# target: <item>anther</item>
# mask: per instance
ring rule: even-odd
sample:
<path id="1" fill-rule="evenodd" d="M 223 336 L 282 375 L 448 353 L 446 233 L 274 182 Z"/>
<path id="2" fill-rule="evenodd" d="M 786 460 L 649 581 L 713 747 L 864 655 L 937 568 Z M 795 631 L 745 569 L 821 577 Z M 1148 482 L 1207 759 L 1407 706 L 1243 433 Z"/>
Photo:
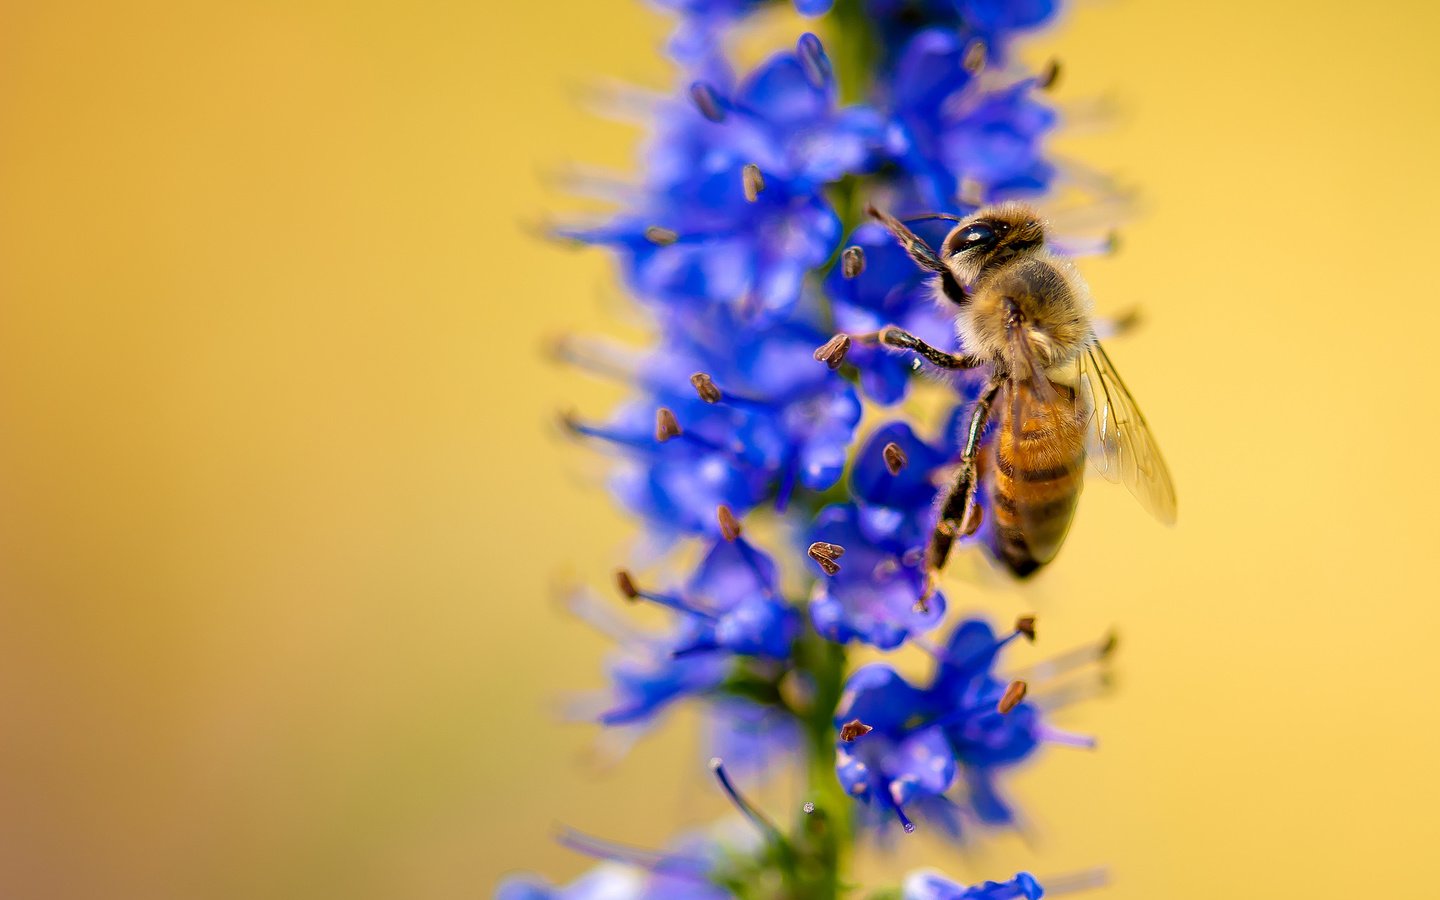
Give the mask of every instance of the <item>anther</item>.
<path id="1" fill-rule="evenodd" d="M 896 442 L 889 442 L 882 449 L 882 456 L 887 469 L 892 476 L 898 475 L 904 468 L 908 462 L 908 456 Z"/>
<path id="2" fill-rule="evenodd" d="M 722 535 L 727 542 L 733 542 L 741 536 L 741 525 L 731 509 L 723 504 L 717 507 L 717 517 Z"/>
<path id="3" fill-rule="evenodd" d="M 715 90 L 712 86 L 704 82 L 696 81 L 690 87 L 690 97 L 702 115 L 709 121 L 718 123 L 724 120 L 725 114 Z"/>
<path id="4" fill-rule="evenodd" d="M 645 239 L 658 246 L 667 246 L 676 242 L 679 237 L 678 233 L 670 229 L 660 226 L 652 225 L 645 228 L 643 232 Z"/>
<path id="5" fill-rule="evenodd" d="M 966 47 L 962 59 L 962 67 L 969 73 L 973 75 L 979 72 L 985 66 L 988 49 L 984 41 L 976 38 Z"/>
<path id="6" fill-rule="evenodd" d="M 1118 634 L 1113 630 L 1108 632 L 1097 651 L 1097 657 L 1102 660 L 1107 658 L 1113 654 L 1118 644 Z"/>
<path id="7" fill-rule="evenodd" d="M 659 407 L 656 413 L 655 437 L 657 441 L 663 443 L 682 434 L 682 430 L 673 412 L 665 407 Z"/>
<path id="8" fill-rule="evenodd" d="M 1048 91 L 1053 90 L 1059 78 L 1061 71 L 1061 66 L 1059 60 L 1052 58 L 1037 80 L 1037 84 L 1040 89 Z"/>
<path id="9" fill-rule="evenodd" d="M 832 576 L 838 573 L 841 567 L 836 561 L 844 555 L 845 549 L 838 545 L 825 542 L 814 542 L 807 548 L 807 555 L 819 564 L 826 575 Z"/>
<path id="10" fill-rule="evenodd" d="M 639 590 L 635 584 L 629 571 L 625 569 L 618 569 L 615 573 L 615 580 L 617 587 L 624 598 L 630 601 L 638 600 L 641 595 Z"/>
<path id="11" fill-rule="evenodd" d="M 707 373 L 697 372 L 691 376 L 690 381 L 700 398 L 705 402 L 711 404 L 718 403 L 722 398 L 722 393 Z"/>
<path id="12" fill-rule="evenodd" d="M 864 271 L 866 261 L 863 248 L 857 245 L 852 245 L 842 250 L 841 261 L 842 276 L 846 279 L 853 279 Z"/>
<path id="13" fill-rule="evenodd" d="M 804 33 L 797 42 L 797 55 L 801 62 L 806 79 L 816 88 L 824 88 L 829 84 L 833 73 L 832 66 L 820 40 L 813 33 Z"/>
<path id="14" fill-rule="evenodd" d="M 1028 687 L 1025 681 L 1016 680 L 1011 682 L 1006 689 L 997 706 L 998 711 L 1002 714 L 1007 714 L 1022 702 L 1027 692 Z"/>
<path id="15" fill-rule="evenodd" d="M 759 195 L 765 188 L 764 178 L 758 166 L 752 163 L 744 166 L 742 172 L 742 186 L 744 195 L 747 201 L 753 203 L 757 201 Z"/>
<path id="16" fill-rule="evenodd" d="M 970 176 L 964 176 L 961 180 L 959 187 L 959 197 L 964 204 L 978 207 L 984 205 L 985 199 L 985 187 L 981 182 Z"/>
<path id="17" fill-rule="evenodd" d="M 847 334 L 841 333 L 834 336 L 814 352 L 813 356 L 815 360 L 826 363 L 831 370 L 837 369 L 842 363 L 851 345 L 851 337 Z"/>
<path id="18" fill-rule="evenodd" d="M 1026 637 L 1032 644 L 1036 638 L 1036 617 L 1033 615 L 1023 615 L 1017 618 L 1015 625 L 1016 632 Z"/>
<path id="19" fill-rule="evenodd" d="M 842 741 L 848 743 L 852 742 L 858 738 L 871 732 L 873 728 L 867 725 L 857 718 L 843 724 L 839 730 L 839 736 Z"/>

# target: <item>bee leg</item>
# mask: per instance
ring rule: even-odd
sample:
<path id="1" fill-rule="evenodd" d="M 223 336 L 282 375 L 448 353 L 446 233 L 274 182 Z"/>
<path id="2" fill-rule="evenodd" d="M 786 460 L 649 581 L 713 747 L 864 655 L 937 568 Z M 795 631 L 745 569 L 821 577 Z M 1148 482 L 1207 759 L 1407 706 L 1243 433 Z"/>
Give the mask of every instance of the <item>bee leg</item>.
<path id="1" fill-rule="evenodd" d="M 913 351 L 938 367 L 946 369 L 969 369 L 983 365 L 985 361 L 979 357 L 954 355 L 936 348 L 899 327 L 891 325 L 881 329 L 878 333 L 878 340 L 884 345 L 897 349 Z"/>
<path id="2" fill-rule="evenodd" d="M 835 369 L 842 364 L 852 342 L 870 345 L 879 343 L 891 348 L 916 352 L 937 367 L 951 370 L 970 369 L 984 365 L 987 361 L 978 357 L 952 354 L 936 348 L 897 326 L 889 325 L 878 331 L 852 335 L 844 333 L 837 334 L 814 352 L 813 357 Z"/>
<path id="3" fill-rule="evenodd" d="M 872 205 L 868 205 L 865 212 L 889 230 L 906 250 L 915 262 L 923 268 L 939 273 L 949 271 L 934 250 L 921 238 L 908 228 L 904 223 Z"/>
<path id="4" fill-rule="evenodd" d="M 980 440 L 991 408 L 1004 380 L 996 375 L 987 384 L 971 413 L 957 478 L 942 503 L 938 521 L 925 553 L 926 587 L 918 605 L 923 611 L 927 597 L 932 593 L 940 570 L 944 567 L 956 537 L 972 535 L 980 525 L 980 510 L 975 501 L 978 487 L 977 464 Z"/>
<path id="5" fill-rule="evenodd" d="M 955 305 L 964 305 L 968 300 L 968 296 L 949 268 L 932 248 L 902 222 L 870 204 L 866 209 L 867 213 L 890 231 L 919 266 L 940 276 L 942 294 Z"/>

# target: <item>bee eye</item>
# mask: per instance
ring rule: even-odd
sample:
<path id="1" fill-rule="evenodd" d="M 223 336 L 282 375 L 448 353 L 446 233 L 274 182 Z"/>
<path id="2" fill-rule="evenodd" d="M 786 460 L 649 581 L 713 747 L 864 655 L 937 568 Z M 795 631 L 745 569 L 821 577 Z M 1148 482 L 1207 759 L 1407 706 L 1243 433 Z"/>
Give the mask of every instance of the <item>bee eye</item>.
<path id="1" fill-rule="evenodd" d="M 995 229 L 985 223 L 974 223 L 963 228 L 954 234 L 947 243 L 952 252 L 961 252 L 978 248 L 987 248 L 993 246 L 998 239 Z"/>

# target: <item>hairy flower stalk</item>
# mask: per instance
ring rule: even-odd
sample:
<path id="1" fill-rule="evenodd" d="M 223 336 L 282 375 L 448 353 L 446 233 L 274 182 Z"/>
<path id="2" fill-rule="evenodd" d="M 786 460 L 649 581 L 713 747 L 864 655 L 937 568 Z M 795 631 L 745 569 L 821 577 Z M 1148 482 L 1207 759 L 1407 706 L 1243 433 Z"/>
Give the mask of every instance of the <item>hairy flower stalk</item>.
<path id="1" fill-rule="evenodd" d="M 1042 142 L 1056 120 L 1043 96 L 1059 70 L 1027 74 L 1013 58 L 1014 38 L 1053 17 L 1050 0 L 838 0 L 795 0 L 816 29 L 750 70 L 738 70 L 726 55 L 726 40 L 764 0 L 655 0 L 677 17 L 668 51 L 681 72 L 673 95 L 659 99 L 639 181 L 613 216 L 559 230 L 566 238 L 612 251 L 628 288 L 655 325 L 654 349 L 642 354 L 572 337 L 560 346 L 563 360 L 629 383 L 632 399 L 606 420 L 567 417 L 570 432 L 613 452 L 612 492 L 673 562 L 644 557 L 615 572 L 616 600 L 577 599 L 573 608 L 618 641 L 608 689 L 592 708 L 604 728 L 635 735 L 682 702 L 703 706 L 717 784 L 749 824 L 746 836 L 695 835 L 664 851 L 642 851 L 570 834 L 564 843 L 604 862 L 563 888 L 524 878 L 501 885 L 504 900 L 690 897 L 833 898 L 848 892 L 847 861 L 854 841 L 926 828 L 959 840 L 1016 821 L 1000 785 L 1005 771 L 1049 744 L 1094 745 L 1047 723 L 1046 710 L 1076 696 L 1071 671 L 1105 661 L 1114 640 L 1019 669 L 1005 660 L 1038 636 L 1033 616 L 998 631 L 982 617 L 947 623 L 951 600 L 927 571 L 926 542 L 937 527 L 937 487 L 956 469 L 983 380 L 936 367 L 961 353 L 952 316 L 936 305 L 934 275 L 914 265 L 922 240 L 936 247 L 951 219 L 1005 198 L 1043 196 L 1059 178 Z M 967 885 L 922 871 L 873 896 L 981 900 L 1040 897 L 1043 886 L 1028 874 Z M 798 761 L 807 798 L 800 810 L 763 809 L 742 787 Z M 910 643 L 933 657 L 930 675 L 915 683 L 884 663 L 855 667 L 848 648 L 863 644 L 886 652 Z M 623 603 L 663 608 L 669 626 L 647 633 L 615 611 Z M 984 517 L 976 505 L 946 533 L 963 547 Z M 663 575 L 679 558 L 697 560 L 683 575 Z"/>

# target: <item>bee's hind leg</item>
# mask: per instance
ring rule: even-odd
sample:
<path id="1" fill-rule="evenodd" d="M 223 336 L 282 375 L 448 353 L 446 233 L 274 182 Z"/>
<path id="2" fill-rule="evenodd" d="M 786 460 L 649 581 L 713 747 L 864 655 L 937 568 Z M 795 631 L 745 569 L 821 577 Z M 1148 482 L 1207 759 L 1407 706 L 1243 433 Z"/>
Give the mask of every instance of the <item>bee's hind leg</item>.
<path id="1" fill-rule="evenodd" d="M 992 376 L 971 412 L 957 476 L 941 504 L 938 520 L 927 547 L 924 559 L 926 585 L 916 607 L 922 611 L 927 609 L 926 602 L 936 587 L 939 571 L 944 567 L 956 537 L 973 535 L 980 525 L 980 510 L 977 503 L 979 445 L 990 411 L 1003 382 L 1001 376 Z"/>

